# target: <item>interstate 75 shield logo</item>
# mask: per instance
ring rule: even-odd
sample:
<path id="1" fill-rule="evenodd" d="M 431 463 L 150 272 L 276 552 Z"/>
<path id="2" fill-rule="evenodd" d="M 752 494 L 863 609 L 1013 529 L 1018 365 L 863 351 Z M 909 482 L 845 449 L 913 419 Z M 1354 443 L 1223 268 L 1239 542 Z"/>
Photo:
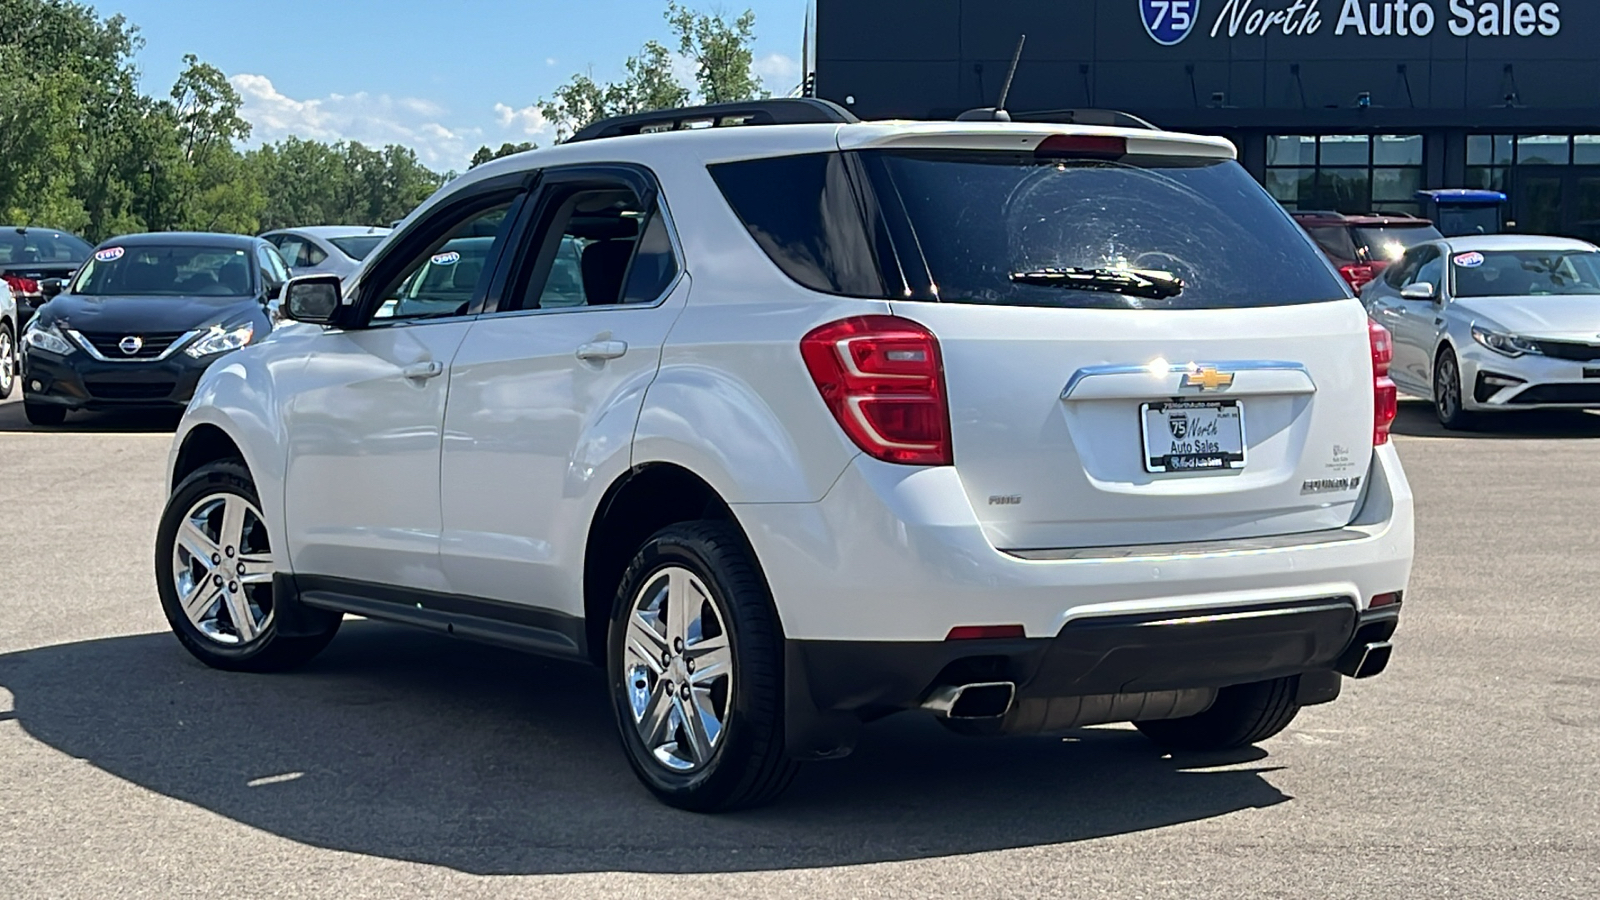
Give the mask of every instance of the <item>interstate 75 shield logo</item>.
<path id="1" fill-rule="evenodd" d="M 1165 46 L 1177 45 L 1187 37 L 1195 25 L 1200 0 L 1138 0 L 1145 30 L 1153 40 Z"/>

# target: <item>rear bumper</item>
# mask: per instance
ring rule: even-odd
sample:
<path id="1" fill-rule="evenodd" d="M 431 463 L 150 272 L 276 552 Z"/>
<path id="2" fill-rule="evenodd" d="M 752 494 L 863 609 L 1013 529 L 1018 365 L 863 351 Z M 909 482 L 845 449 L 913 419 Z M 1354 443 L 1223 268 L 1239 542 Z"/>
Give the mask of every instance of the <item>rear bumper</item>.
<path id="1" fill-rule="evenodd" d="M 978 683 L 1014 683 L 1015 696 L 1006 715 L 992 722 L 997 733 L 1041 733 L 1093 723 L 1192 714 L 1209 706 L 1218 687 L 1302 675 L 1300 703 L 1308 705 L 1337 697 L 1340 670 L 1352 675 L 1370 643 L 1386 644 L 1398 625 L 1400 604 L 1359 612 L 1352 597 L 1331 598 L 1202 611 L 1181 615 L 1145 613 L 1074 620 L 1052 638 L 923 642 L 791 641 L 788 646 L 786 716 L 790 753 L 803 758 L 824 758 L 849 752 L 861 722 L 922 705 L 940 688 Z"/>
<path id="2" fill-rule="evenodd" d="M 66 358 L 44 353 L 30 347 L 22 354 L 22 384 L 27 402 L 65 407 L 69 409 L 156 408 L 183 409 L 192 396 L 199 378 L 211 360 L 195 360 L 180 352 L 158 362 L 100 362 L 80 352 Z"/>
<path id="3" fill-rule="evenodd" d="M 1003 552 L 991 546 L 954 469 L 901 467 L 857 458 L 821 502 L 810 504 L 742 504 L 732 507 L 763 569 L 788 638 L 806 641 L 942 642 L 953 627 L 965 625 L 1020 625 L 1028 638 L 1052 638 L 1077 619 L 1203 610 L 1221 610 L 1334 597 L 1351 598 L 1357 609 L 1365 609 L 1373 596 L 1406 589 L 1413 555 L 1412 497 L 1392 445 L 1376 449 L 1360 512 L 1350 524 L 1336 531 L 1272 539 L 1064 551 L 1051 559 Z"/>

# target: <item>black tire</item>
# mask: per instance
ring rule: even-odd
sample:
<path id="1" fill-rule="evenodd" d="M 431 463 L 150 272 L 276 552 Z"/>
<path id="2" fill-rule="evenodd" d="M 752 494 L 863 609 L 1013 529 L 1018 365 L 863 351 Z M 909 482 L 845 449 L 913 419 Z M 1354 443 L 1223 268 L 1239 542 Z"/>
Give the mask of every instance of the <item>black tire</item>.
<path id="1" fill-rule="evenodd" d="M 628 760 L 641 782 L 665 804 L 703 813 L 761 806 L 775 799 L 792 781 L 800 766 L 786 755 L 783 722 L 783 634 L 764 581 L 741 534 L 726 522 L 698 521 L 667 526 L 648 539 L 633 558 L 623 578 L 613 607 L 608 639 L 607 670 L 618 730 Z M 690 771 L 676 771 L 653 756 L 636 726 L 624 653 L 628 620 L 639 596 L 669 568 L 686 569 L 704 584 L 729 641 L 733 674 L 726 719 L 709 759 Z"/>
<path id="2" fill-rule="evenodd" d="M 1464 409 L 1464 387 L 1461 382 L 1459 364 L 1452 350 L 1445 348 L 1440 351 L 1435 362 L 1433 384 L 1433 404 L 1435 413 L 1442 426 L 1451 430 L 1468 430 L 1475 422 L 1475 416 Z"/>
<path id="3" fill-rule="evenodd" d="M 261 503 L 248 469 L 241 461 L 229 460 L 206 464 L 184 479 L 171 495 L 158 526 L 155 554 L 156 581 L 161 605 L 176 638 L 189 653 L 210 667 L 229 671 L 266 672 L 281 671 L 301 665 L 320 653 L 336 634 L 343 617 L 335 614 L 305 617 L 306 634 L 289 637 L 278 634 L 276 616 L 271 616 L 255 638 L 236 644 L 224 643 L 202 631 L 183 610 L 174 574 L 177 534 L 186 514 L 208 496 L 227 495 L 240 497 L 259 511 Z M 257 608 L 271 609 L 275 587 L 269 583 L 251 588 Z M 251 547 L 252 552 L 267 551 L 263 543 Z M 242 540 L 238 549 L 242 561 L 246 549 Z M 265 526 L 261 525 L 258 540 L 264 540 Z"/>
<path id="4" fill-rule="evenodd" d="M 42 427 L 53 427 L 63 424 L 67 410 L 63 407 L 29 402 L 24 399 L 24 409 L 25 415 L 30 424 Z"/>
<path id="5" fill-rule="evenodd" d="M 1134 722 L 1135 726 L 1150 739 L 1173 750 L 1210 751 L 1232 749 L 1260 742 L 1281 732 L 1293 721 L 1301 707 L 1295 702 L 1300 676 L 1290 677 L 1222 688 L 1212 706 L 1200 714 L 1183 718 Z"/>
<path id="6" fill-rule="evenodd" d="M 0 322 L 0 400 L 8 398 L 13 391 L 19 370 L 17 363 L 17 349 L 14 330 L 9 322 Z"/>

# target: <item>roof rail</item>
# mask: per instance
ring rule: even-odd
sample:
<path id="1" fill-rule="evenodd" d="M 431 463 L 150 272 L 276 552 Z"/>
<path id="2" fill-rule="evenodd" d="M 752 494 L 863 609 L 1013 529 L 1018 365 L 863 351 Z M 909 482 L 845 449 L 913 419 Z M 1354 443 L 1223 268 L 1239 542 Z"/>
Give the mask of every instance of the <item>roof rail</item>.
<path id="1" fill-rule="evenodd" d="M 603 119 L 585 127 L 568 139 L 567 143 L 636 134 L 748 125 L 854 123 L 860 120 L 845 108 L 826 100 L 804 97 L 770 99 L 661 110 Z"/>
<path id="2" fill-rule="evenodd" d="M 1126 112 L 1115 110 L 1087 108 L 1073 108 L 1036 111 L 1021 113 L 1011 113 L 1014 119 L 1024 121 L 1047 122 L 1153 130 L 1163 130 L 1144 119 Z"/>

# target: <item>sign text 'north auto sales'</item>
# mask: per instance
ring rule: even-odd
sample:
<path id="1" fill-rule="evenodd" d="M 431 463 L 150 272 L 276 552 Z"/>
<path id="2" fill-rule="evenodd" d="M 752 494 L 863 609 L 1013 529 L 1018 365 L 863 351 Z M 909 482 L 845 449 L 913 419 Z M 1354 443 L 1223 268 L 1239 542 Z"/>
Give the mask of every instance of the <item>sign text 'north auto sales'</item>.
<path id="1" fill-rule="evenodd" d="M 1442 27 L 1454 36 L 1549 38 L 1561 33 L 1561 5 L 1556 2 L 1530 2 L 1518 0 L 1342 0 L 1336 14 L 1320 0 L 1210 0 L 1222 6 L 1208 29 L 1211 36 L 1316 35 L 1328 28 L 1334 36 L 1390 37 L 1429 36 Z M 1171 47 L 1205 24 L 1200 19 L 1200 0 L 1139 0 L 1146 31 L 1157 42 Z"/>

